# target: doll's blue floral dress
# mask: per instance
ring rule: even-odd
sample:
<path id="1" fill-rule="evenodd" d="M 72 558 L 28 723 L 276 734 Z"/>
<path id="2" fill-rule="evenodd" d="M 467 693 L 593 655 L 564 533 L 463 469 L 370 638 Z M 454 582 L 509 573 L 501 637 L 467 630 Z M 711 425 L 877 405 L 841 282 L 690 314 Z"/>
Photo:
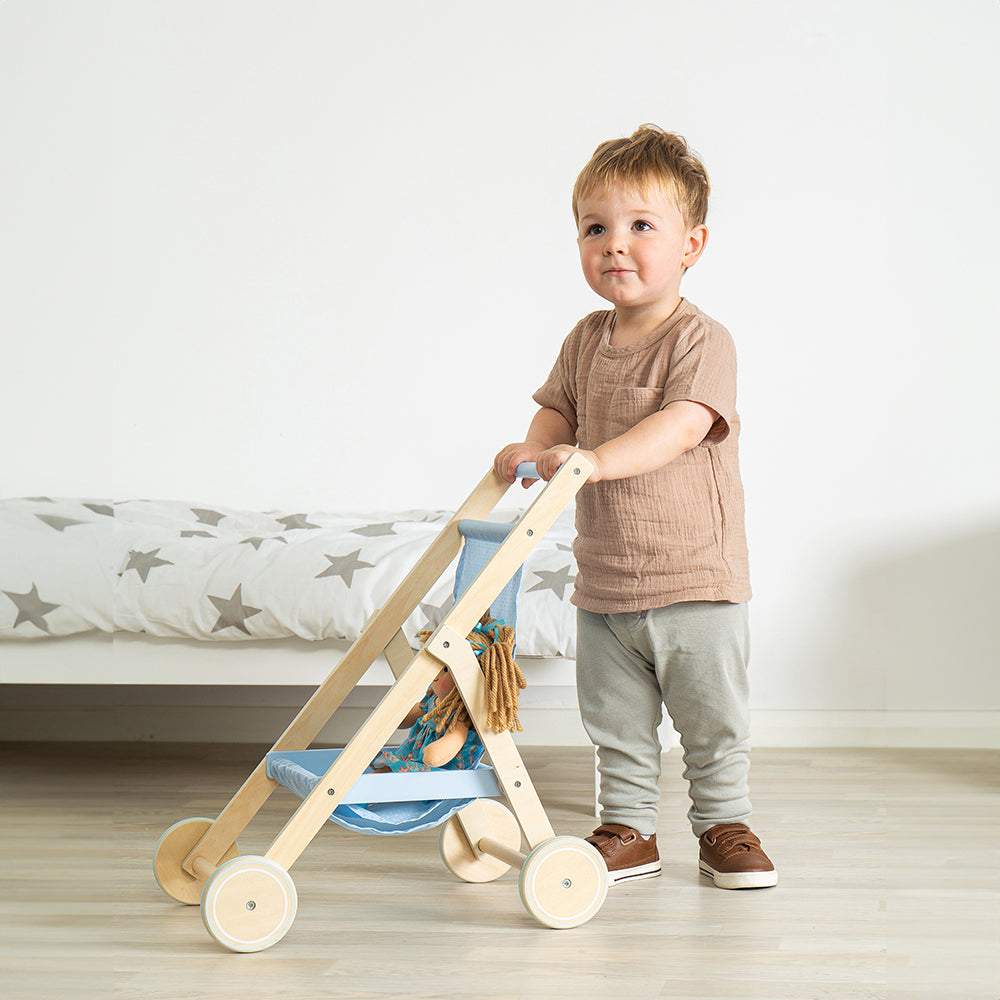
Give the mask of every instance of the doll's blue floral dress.
<path id="1" fill-rule="evenodd" d="M 483 746 L 479 736 L 471 726 L 464 744 L 456 756 L 441 768 L 435 768 L 423 762 L 423 747 L 439 738 L 433 723 L 421 721 L 434 707 L 435 698 L 433 689 L 429 688 L 419 706 L 421 715 L 410 730 L 406 740 L 399 747 L 385 749 L 372 761 L 371 768 L 389 767 L 393 772 L 407 772 L 446 769 L 468 769 L 473 767 L 482 756 Z"/>

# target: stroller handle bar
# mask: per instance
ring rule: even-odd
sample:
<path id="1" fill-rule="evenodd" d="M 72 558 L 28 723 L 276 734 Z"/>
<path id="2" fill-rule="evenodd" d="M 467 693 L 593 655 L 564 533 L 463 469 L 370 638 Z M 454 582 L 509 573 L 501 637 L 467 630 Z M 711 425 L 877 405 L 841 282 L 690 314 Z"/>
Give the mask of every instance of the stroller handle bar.
<path id="1" fill-rule="evenodd" d="M 536 466 L 533 462 L 519 464 L 515 471 L 516 478 L 527 479 L 535 479 L 539 478 Z"/>

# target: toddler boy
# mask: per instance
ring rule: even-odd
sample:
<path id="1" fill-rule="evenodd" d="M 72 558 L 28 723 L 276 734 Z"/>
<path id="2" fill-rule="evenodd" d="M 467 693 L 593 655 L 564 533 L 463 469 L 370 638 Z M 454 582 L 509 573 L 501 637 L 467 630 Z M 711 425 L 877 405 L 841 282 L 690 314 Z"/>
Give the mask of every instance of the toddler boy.
<path id="1" fill-rule="evenodd" d="M 747 671 L 749 644 L 746 601 L 750 598 L 742 490 L 738 466 L 735 349 L 728 331 L 679 295 L 681 277 L 705 249 L 709 181 L 704 167 L 681 137 L 647 124 L 630 137 L 602 143 L 576 180 L 572 199 L 582 267 L 587 283 L 614 308 L 589 314 L 571 331 L 545 384 L 532 397 L 540 405 L 524 441 L 506 446 L 495 458 L 496 473 L 511 483 L 518 463 L 533 461 L 546 481 L 574 451 L 583 451 L 596 470 L 577 498 L 575 552 L 578 568 L 573 602 L 578 608 L 577 686 L 583 724 L 599 752 L 601 824 L 588 839 L 603 855 L 613 882 L 653 877 L 662 871 L 655 839 L 661 752 L 657 731 L 665 705 L 681 740 L 691 803 L 688 815 L 699 844 L 699 869 L 723 889 L 775 886 L 778 875 L 748 826 L 749 717 Z"/>

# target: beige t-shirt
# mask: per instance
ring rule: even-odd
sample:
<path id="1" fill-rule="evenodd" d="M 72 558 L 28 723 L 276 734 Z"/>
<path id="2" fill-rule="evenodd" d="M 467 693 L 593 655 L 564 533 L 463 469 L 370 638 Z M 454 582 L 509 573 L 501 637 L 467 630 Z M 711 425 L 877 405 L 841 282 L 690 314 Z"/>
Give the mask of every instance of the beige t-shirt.
<path id="1" fill-rule="evenodd" d="M 613 310 L 594 312 L 579 322 L 566 339 L 548 379 L 532 398 L 540 405 L 558 410 L 576 431 L 578 447 L 591 451 L 676 400 L 690 400 L 705 404 L 721 414 L 703 443 L 660 469 L 640 476 L 586 485 L 577 496 L 575 553 L 578 569 L 573 604 L 596 613 L 634 612 L 695 600 L 742 602 L 750 597 L 743 494 L 738 465 L 739 418 L 736 412 L 736 354 L 729 331 L 684 299 L 664 324 L 641 341 L 625 348 L 610 346 Z"/>

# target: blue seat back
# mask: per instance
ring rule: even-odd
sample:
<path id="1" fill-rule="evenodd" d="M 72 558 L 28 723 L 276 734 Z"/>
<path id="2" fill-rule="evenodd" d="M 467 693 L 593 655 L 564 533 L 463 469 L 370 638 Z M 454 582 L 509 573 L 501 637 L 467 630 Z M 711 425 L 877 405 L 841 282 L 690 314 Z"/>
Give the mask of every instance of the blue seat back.
<path id="1" fill-rule="evenodd" d="M 467 589 L 511 531 L 515 525 L 464 519 L 457 525 L 465 540 L 456 573 L 454 595 L 456 599 Z M 503 621 L 505 625 L 516 628 L 516 621 L 522 571 L 521 566 L 489 608 L 492 618 Z"/>

